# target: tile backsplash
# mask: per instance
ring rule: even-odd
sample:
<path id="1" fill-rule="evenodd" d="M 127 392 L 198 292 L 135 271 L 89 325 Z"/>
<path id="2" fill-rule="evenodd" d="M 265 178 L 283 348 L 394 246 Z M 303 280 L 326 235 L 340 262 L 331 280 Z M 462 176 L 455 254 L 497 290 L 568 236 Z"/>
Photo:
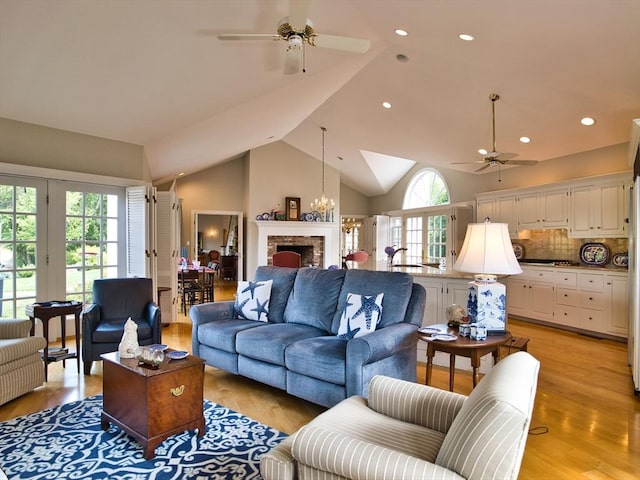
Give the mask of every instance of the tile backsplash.
<path id="1" fill-rule="evenodd" d="M 582 239 L 568 238 L 568 229 L 546 229 L 542 230 L 529 230 L 529 238 L 525 239 L 514 239 L 511 243 L 520 243 L 524 248 L 524 258 L 529 259 L 544 259 L 567 260 L 574 262 L 580 262 L 580 248 L 584 243 L 595 242 L 603 243 L 608 246 L 610 253 L 610 259 L 614 254 L 628 251 L 628 239 L 624 238 L 595 238 L 591 239 L 581 238 Z"/>

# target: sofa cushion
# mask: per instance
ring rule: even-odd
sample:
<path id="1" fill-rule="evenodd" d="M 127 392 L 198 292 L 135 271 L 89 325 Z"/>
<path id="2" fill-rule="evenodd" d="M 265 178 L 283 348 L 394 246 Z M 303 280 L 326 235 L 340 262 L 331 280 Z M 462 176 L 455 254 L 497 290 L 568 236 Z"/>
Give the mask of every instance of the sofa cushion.
<path id="1" fill-rule="evenodd" d="M 345 270 L 329 270 L 306 267 L 298 270 L 293 289 L 286 307 L 284 317 L 286 322 L 307 325 L 323 329 L 327 332 L 331 332 L 332 320 L 336 311 L 337 303 L 345 274 Z"/>
<path id="2" fill-rule="evenodd" d="M 268 320 L 269 302 L 273 280 L 267 280 L 263 281 L 238 281 L 236 296 L 234 307 L 234 313 L 237 318 L 265 322 Z"/>
<path id="3" fill-rule="evenodd" d="M 284 366 L 285 364 L 285 351 L 290 344 L 308 338 L 326 335 L 325 331 L 307 325 L 293 324 L 267 323 L 269 324 L 260 324 L 256 327 L 239 332 L 236 339 L 236 349 L 239 354 L 266 362 Z"/>
<path id="4" fill-rule="evenodd" d="M 382 313 L 377 328 L 382 328 L 386 326 L 404 321 L 407 307 L 412 293 L 413 278 L 408 274 L 400 272 L 378 272 L 363 270 L 347 270 L 340 293 L 336 312 L 334 316 L 331 331 L 334 335 L 338 334 L 341 314 L 347 302 L 347 294 L 352 293 L 363 295 L 376 295 L 383 291 L 384 295 Z"/>
<path id="5" fill-rule="evenodd" d="M 341 316 L 338 332 L 338 336 L 348 340 L 352 338 L 360 337 L 375 331 L 382 312 L 382 302 L 384 295 L 383 293 L 369 296 L 349 293 L 347 296 L 347 300 Z"/>
<path id="6" fill-rule="evenodd" d="M 334 336 L 324 336 L 300 340 L 290 345 L 285 352 L 285 364 L 288 370 L 339 385 L 346 385 L 346 352 L 347 340 Z"/>
<path id="7" fill-rule="evenodd" d="M 197 329 L 197 339 L 200 344 L 231 353 L 236 353 L 236 337 L 238 333 L 247 329 L 256 327 L 262 324 L 251 320 L 236 319 L 211 322 L 200 325 Z"/>
<path id="8" fill-rule="evenodd" d="M 272 284 L 269 305 L 269 311 L 267 317 L 270 322 L 280 323 L 284 322 L 284 314 L 291 290 L 292 290 L 298 269 L 293 268 L 266 266 L 259 266 L 256 271 L 255 281 L 272 280 Z"/>

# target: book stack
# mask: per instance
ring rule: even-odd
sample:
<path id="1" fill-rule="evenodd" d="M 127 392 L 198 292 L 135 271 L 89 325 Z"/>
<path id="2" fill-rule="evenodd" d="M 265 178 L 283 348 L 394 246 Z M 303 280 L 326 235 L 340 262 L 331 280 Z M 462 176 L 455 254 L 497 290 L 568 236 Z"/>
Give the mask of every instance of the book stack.
<path id="1" fill-rule="evenodd" d="M 50 347 L 48 350 L 48 361 L 53 361 L 69 357 L 69 353 L 68 348 L 56 347 Z M 42 349 L 40 352 L 42 357 L 44 357 L 44 352 Z"/>

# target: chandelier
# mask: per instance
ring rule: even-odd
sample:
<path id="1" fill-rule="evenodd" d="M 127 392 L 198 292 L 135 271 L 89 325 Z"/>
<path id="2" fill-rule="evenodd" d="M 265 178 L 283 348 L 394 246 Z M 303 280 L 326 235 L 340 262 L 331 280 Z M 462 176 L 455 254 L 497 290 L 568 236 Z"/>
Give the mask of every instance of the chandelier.
<path id="1" fill-rule="evenodd" d="M 322 191 L 320 199 L 316 198 L 310 205 L 312 210 L 316 210 L 320 213 L 322 220 L 328 222 L 333 221 L 333 216 L 335 205 L 334 200 L 326 197 L 324 192 L 325 184 L 325 136 L 326 128 L 321 125 L 322 137 Z"/>
<path id="2" fill-rule="evenodd" d="M 354 218 L 343 218 L 341 223 L 341 227 L 343 232 L 349 234 L 353 230 L 362 226 L 361 222 L 358 219 Z"/>

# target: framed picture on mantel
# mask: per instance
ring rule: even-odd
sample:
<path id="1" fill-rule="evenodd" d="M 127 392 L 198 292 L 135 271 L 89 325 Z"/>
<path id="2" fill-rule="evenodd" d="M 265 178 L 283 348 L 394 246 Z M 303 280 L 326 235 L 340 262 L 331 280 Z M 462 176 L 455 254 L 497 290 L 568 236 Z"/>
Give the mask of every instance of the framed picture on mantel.
<path id="1" fill-rule="evenodd" d="M 300 218 L 300 197 L 286 197 L 285 204 L 286 202 L 286 221 L 298 221 Z"/>

